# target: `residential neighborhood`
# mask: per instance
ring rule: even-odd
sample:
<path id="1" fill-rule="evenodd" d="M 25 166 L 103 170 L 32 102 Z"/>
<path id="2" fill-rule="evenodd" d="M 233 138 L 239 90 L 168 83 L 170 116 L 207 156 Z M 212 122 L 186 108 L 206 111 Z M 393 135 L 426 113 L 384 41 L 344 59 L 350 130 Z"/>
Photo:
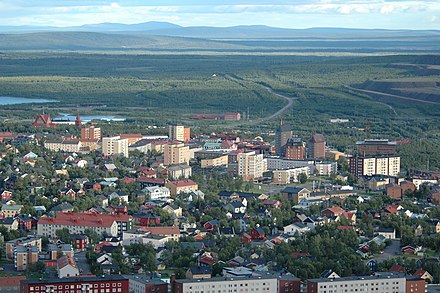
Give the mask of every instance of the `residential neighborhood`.
<path id="1" fill-rule="evenodd" d="M 270 292 L 338 292 L 331 289 L 346 286 L 355 288 L 372 287 L 373 292 L 425 292 L 429 285 L 440 283 L 440 199 L 440 172 L 402 170 L 394 141 L 369 139 L 356 143 L 358 150 L 355 154 L 341 154 L 335 159 L 322 134 L 312 134 L 307 141 L 294 136 L 289 125 L 282 123 L 273 136 L 274 142 L 228 135 L 192 134 L 189 128 L 179 124 L 169 124 L 168 136 L 157 138 L 136 134 L 113 134 L 106 136 L 95 126 L 77 123 L 82 137 L 58 137 L 60 146 L 56 146 L 51 134 L 40 133 L 36 135 L 16 134 L 5 139 L 1 145 L 1 197 L 0 228 L 1 254 L 0 291 L 8 287 L 9 292 L 65 292 L 61 288 L 112 288 L 112 292 L 212 292 L 230 287 L 239 292 L 265 291 Z M 34 121 L 34 127 L 44 129 L 55 124 L 44 115 Z M 164 148 L 153 149 L 153 144 Z"/>

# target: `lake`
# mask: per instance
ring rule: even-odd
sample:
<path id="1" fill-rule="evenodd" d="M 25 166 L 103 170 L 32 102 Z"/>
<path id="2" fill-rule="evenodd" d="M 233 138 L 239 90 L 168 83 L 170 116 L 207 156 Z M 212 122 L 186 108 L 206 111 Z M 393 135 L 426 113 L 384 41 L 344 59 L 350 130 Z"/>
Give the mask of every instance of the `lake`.
<path id="1" fill-rule="evenodd" d="M 59 102 L 55 100 L 39 99 L 24 98 L 16 97 L 0 96 L 0 105 L 10 105 L 19 104 L 38 103 L 48 103 Z"/>
<path id="2" fill-rule="evenodd" d="M 127 119 L 118 117 L 105 115 L 94 115 L 90 116 L 80 116 L 82 122 L 89 122 L 93 120 L 113 121 L 124 121 Z M 76 115 L 71 115 L 63 113 L 59 113 L 63 116 L 52 119 L 55 121 L 75 121 L 76 117 Z"/>

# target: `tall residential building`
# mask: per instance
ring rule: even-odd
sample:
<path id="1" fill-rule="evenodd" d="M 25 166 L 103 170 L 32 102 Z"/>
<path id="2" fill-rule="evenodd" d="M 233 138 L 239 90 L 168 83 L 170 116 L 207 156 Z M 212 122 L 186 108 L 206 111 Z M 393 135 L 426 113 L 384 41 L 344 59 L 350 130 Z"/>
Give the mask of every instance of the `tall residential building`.
<path id="1" fill-rule="evenodd" d="M 391 292 L 396 293 L 417 292 L 421 293 L 426 291 L 425 280 L 411 276 L 406 276 L 402 273 L 376 273 L 375 275 L 363 276 L 354 276 L 338 278 L 331 278 L 311 279 L 307 280 L 307 293 L 326 293 L 331 292 L 335 293 L 358 292 Z"/>
<path id="2" fill-rule="evenodd" d="M 308 157 L 313 159 L 324 158 L 325 158 L 325 147 L 326 143 L 325 138 L 322 134 L 313 134 L 309 141 L 308 150 Z"/>
<path id="3" fill-rule="evenodd" d="M 189 164 L 190 156 L 190 151 L 188 146 L 186 146 L 182 143 L 177 142 L 175 143 L 170 143 L 164 146 L 164 164 L 165 166 L 174 165 L 185 164 Z"/>
<path id="4" fill-rule="evenodd" d="M 282 156 L 282 150 L 288 141 L 288 140 L 292 138 L 292 131 L 290 125 L 285 124 L 284 125 L 282 121 L 280 125 L 277 129 L 275 135 L 275 152 L 277 156 Z"/>
<path id="5" fill-rule="evenodd" d="M 357 151 L 359 155 L 363 156 L 374 155 L 395 154 L 397 151 L 397 143 L 394 141 L 390 141 L 387 139 L 365 139 L 364 141 L 360 141 L 356 142 Z"/>
<path id="6" fill-rule="evenodd" d="M 288 140 L 286 144 L 282 148 L 282 157 L 289 159 L 296 160 L 304 160 L 305 156 L 305 144 L 301 138 L 297 137 Z"/>
<path id="7" fill-rule="evenodd" d="M 126 138 L 122 138 L 119 136 L 116 136 L 112 137 L 104 137 L 102 140 L 102 152 L 104 156 L 120 155 L 126 157 L 128 157 L 128 139 Z"/>
<path id="8" fill-rule="evenodd" d="M 240 153 L 237 156 L 237 175 L 241 176 L 244 181 L 250 181 L 259 178 L 263 177 L 263 173 L 267 170 L 267 162 L 265 158 L 264 160 L 263 154 L 257 154 L 253 151 L 250 152 Z"/>
<path id="9" fill-rule="evenodd" d="M 97 128 L 93 126 L 88 126 L 81 129 L 81 140 L 97 140 L 101 138 L 101 128 Z"/>
<path id="10" fill-rule="evenodd" d="M 169 126 L 169 139 L 173 141 L 174 140 L 180 141 L 183 142 L 188 142 L 190 139 L 190 128 L 186 128 L 182 125 L 178 124 L 172 124 L 170 125 Z"/>
<path id="11" fill-rule="evenodd" d="M 400 157 L 391 155 L 383 155 L 385 156 L 365 157 L 351 157 L 349 160 L 349 165 L 350 173 L 358 177 L 365 176 L 380 175 L 393 176 L 397 176 L 400 172 Z"/>

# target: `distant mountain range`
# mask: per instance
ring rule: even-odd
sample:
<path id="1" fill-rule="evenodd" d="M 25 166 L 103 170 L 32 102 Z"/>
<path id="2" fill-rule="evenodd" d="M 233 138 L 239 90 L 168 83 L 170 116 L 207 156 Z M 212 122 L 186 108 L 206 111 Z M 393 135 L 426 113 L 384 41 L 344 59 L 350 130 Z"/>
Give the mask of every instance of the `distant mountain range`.
<path id="1" fill-rule="evenodd" d="M 144 22 L 146 23 L 132 24 L 109 23 L 89 24 L 80 26 L 62 27 L 16 26 L 0 26 L 0 33 L 17 33 L 50 32 L 72 31 L 83 32 L 118 33 L 129 33 L 170 36 L 205 38 L 212 38 L 216 39 L 221 38 L 296 38 L 302 37 L 307 38 L 369 38 L 392 37 L 431 36 L 440 36 L 440 31 L 432 30 L 391 30 L 369 29 L 333 28 L 289 29 L 259 25 L 220 27 L 199 26 L 189 27 L 185 27 L 166 22 Z"/>
<path id="2" fill-rule="evenodd" d="M 104 23 L 70 27 L 0 26 L 0 50 L 159 50 L 246 51 L 265 52 L 269 51 L 296 52 L 345 52 L 364 53 L 387 52 L 411 52 L 436 53 L 440 52 L 440 31 L 432 30 L 382 30 L 331 28 L 290 29 L 256 25 L 246 26 L 220 27 L 184 27 L 166 22 L 148 22 L 136 24 Z"/>

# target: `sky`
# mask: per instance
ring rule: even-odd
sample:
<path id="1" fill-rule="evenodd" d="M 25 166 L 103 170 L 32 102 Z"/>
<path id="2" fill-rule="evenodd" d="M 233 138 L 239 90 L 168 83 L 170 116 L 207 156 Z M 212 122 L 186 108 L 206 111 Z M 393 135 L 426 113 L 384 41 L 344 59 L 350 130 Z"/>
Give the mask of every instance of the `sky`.
<path id="1" fill-rule="evenodd" d="M 75 0 L 0 0 L 0 26 L 15 26 L 25 25 L 44 26 L 74 26 L 107 22 L 131 24 L 152 21 L 161 21 L 170 22 L 184 26 L 208 26 L 263 25 L 290 28 L 333 27 L 396 29 L 440 29 L 440 0 L 431 0 L 427 1 L 417 0 L 141 0 L 119 1 Z"/>

